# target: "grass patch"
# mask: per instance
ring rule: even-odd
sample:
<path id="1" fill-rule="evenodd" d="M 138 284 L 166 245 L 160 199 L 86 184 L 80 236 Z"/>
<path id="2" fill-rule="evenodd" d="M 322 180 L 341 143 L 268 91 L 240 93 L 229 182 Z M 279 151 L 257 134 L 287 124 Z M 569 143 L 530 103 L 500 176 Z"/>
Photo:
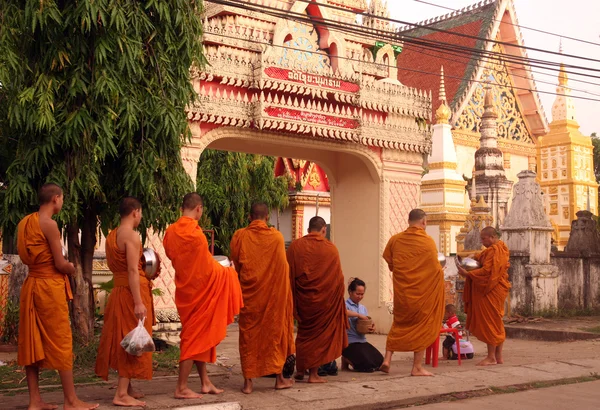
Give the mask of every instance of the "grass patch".
<path id="1" fill-rule="evenodd" d="M 595 326 L 597 327 L 585 328 L 579 328 L 579 330 L 580 330 L 591 333 L 600 334 L 600 326 Z"/>
<path id="2" fill-rule="evenodd" d="M 161 372 L 161 374 L 169 373 L 170 374 L 176 374 L 178 370 L 180 354 L 180 349 L 176 346 L 169 346 L 166 350 L 158 352 L 153 352 L 153 367 L 154 371 Z"/>

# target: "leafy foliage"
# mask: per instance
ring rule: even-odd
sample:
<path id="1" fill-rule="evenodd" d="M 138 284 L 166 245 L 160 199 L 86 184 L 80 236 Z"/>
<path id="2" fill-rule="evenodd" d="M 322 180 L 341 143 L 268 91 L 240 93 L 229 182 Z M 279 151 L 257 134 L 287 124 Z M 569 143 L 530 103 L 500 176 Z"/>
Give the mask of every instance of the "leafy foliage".
<path id="1" fill-rule="evenodd" d="M 198 166 L 197 191 L 204 199 L 204 216 L 201 222 L 202 227 L 206 229 L 215 229 L 215 242 L 218 249 L 225 254 L 229 254 L 229 243 L 235 231 L 248 225 L 248 218 L 252 201 L 264 201 L 273 209 L 284 209 L 288 204 L 288 178 L 274 176 L 274 159 L 266 156 L 213 150 L 208 149 L 202 153 Z"/>
<path id="2" fill-rule="evenodd" d="M 117 200 L 126 194 L 140 196 L 145 206 L 145 225 L 160 229 L 176 217 L 176 203 L 184 191 L 190 188 L 190 183 L 182 167 L 179 151 L 187 131 L 187 122 L 184 107 L 194 96 L 189 79 L 189 67 L 194 63 L 201 63 L 201 22 L 197 2 L 184 0 L 131 2 L 114 0 L 44 1 L 29 0 L 22 2 L 4 1 L 2 7 L 0 43 L 0 100 L 4 110 L 1 125 L 3 139 L 12 138 L 9 147 L 16 146 L 16 153 L 7 171 L 8 188 L 1 220 L 3 226 L 12 230 L 21 217 L 36 205 L 36 187 L 47 181 L 54 181 L 64 186 L 68 197 L 60 220 L 65 223 L 84 218 L 84 207 L 95 207 L 105 229 L 114 224 Z"/>
<path id="3" fill-rule="evenodd" d="M 12 233 L 21 217 L 36 208 L 36 191 L 44 182 L 56 182 L 65 189 L 65 205 L 57 220 L 67 230 L 70 260 L 82 265 L 75 280 L 75 304 L 81 298 L 93 313 L 93 298 L 90 294 L 92 258 L 99 223 L 105 232 L 117 223 L 117 203 L 125 194 L 139 197 L 144 207 L 144 218 L 140 227 L 143 234 L 148 229 L 161 230 L 178 217 L 178 204 L 182 196 L 192 188 L 191 181 L 184 171 L 180 155 L 180 148 L 189 134 L 185 107 L 195 96 L 190 80 L 189 67 L 202 64 L 200 2 L 192 0 L 155 0 L 135 1 L 113 0 L 25 0 L 20 2 L 0 0 L 0 151 L 9 158 L 0 168 L 0 180 L 5 182 L 7 190 L 1 191 L 0 225 L 5 233 Z M 81 285 L 88 289 L 81 294 Z"/>

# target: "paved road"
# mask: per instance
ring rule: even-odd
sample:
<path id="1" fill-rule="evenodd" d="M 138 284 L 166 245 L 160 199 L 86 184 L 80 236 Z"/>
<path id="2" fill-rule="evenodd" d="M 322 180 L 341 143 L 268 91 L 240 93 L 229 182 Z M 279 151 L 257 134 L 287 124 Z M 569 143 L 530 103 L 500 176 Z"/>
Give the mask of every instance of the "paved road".
<path id="1" fill-rule="evenodd" d="M 507 409 L 550 410 L 577 409 L 577 410 L 600 409 L 600 381 L 594 381 L 577 384 L 557 386 L 548 388 L 544 388 L 509 394 L 502 394 L 479 398 L 427 405 L 418 407 L 419 410 L 494 410 L 503 408 Z"/>

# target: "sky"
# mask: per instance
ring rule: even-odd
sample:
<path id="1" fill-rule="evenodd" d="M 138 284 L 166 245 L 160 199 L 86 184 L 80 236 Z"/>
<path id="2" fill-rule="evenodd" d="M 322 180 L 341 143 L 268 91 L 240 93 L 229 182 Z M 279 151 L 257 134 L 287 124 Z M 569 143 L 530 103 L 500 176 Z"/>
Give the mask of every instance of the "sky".
<path id="1" fill-rule="evenodd" d="M 600 27 L 598 20 L 600 13 L 600 0 L 514 0 L 516 13 L 526 47 L 555 51 L 559 49 L 560 37 L 529 30 L 531 28 L 596 43 L 597 45 L 584 43 L 566 38 L 562 39 L 563 53 L 600 60 Z M 580 125 L 580 130 L 585 136 L 595 132 L 600 133 L 600 79 L 570 74 L 569 85 L 572 90 L 572 95 L 595 99 L 599 101 L 589 101 L 574 98 L 577 120 Z M 419 22 L 432 17 L 449 13 L 450 10 L 420 3 L 415 0 L 388 0 L 388 6 L 392 19 L 413 22 Z M 587 72 L 586 74 L 600 77 L 600 62 L 588 61 L 528 50 L 528 56 L 535 59 L 583 66 L 599 70 L 598 72 Z M 542 72 L 533 74 L 538 90 L 552 93 L 556 92 L 557 72 L 535 68 L 534 70 Z M 427 0 L 427 2 L 455 9 L 459 9 L 478 2 L 474 0 Z M 547 121 L 551 122 L 551 111 L 555 96 L 550 94 L 539 93 Z M 582 83 L 574 80 L 582 80 L 593 84 Z"/>

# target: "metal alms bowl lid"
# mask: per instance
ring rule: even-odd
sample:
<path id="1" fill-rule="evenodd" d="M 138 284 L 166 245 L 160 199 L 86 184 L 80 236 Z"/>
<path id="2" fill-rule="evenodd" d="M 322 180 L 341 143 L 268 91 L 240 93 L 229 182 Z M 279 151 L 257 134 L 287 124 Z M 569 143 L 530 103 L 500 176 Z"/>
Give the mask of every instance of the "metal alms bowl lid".
<path id="1" fill-rule="evenodd" d="M 444 254 L 440 252 L 438 254 L 438 260 L 440 263 L 443 268 L 446 264 L 446 258 Z"/>
<path id="2" fill-rule="evenodd" d="M 221 255 L 213 255 L 213 258 L 220 264 L 225 267 L 230 267 L 231 265 L 232 267 L 231 262 L 227 256 Z"/>
<path id="3" fill-rule="evenodd" d="M 463 258 L 460 263 L 463 268 L 468 271 L 477 269 L 481 267 L 481 266 L 478 261 L 475 260 L 471 258 Z"/>
<path id="4" fill-rule="evenodd" d="M 142 258 L 141 256 L 144 272 L 146 273 L 146 277 L 153 277 L 156 273 L 158 269 L 158 258 L 154 250 L 149 248 L 144 248 L 142 254 Z"/>

